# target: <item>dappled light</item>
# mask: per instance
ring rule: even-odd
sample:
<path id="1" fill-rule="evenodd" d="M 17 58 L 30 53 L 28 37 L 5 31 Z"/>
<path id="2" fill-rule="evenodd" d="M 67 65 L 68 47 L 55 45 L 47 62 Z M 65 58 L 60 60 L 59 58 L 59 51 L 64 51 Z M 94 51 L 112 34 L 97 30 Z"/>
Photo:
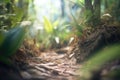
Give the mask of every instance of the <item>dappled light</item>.
<path id="1" fill-rule="evenodd" d="M 120 78 L 120 38 L 120 0 L 0 0 L 0 80 L 119 80 Z"/>

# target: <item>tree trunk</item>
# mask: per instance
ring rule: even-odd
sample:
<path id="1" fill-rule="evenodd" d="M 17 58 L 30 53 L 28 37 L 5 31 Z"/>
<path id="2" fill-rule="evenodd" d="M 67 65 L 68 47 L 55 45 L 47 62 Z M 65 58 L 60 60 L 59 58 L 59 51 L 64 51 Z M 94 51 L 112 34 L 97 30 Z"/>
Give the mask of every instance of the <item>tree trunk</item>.
<path id="1" fill-rule="evenodd" d="M 24 5 L 23 0 L 19 0 L 18 2 L 18 6 L 19 8 L 23 8 Z"/>
<path id="2" fill-rule="evenodd" d="M 86 22 L 84 23 L 88 26 L 92 26 L 93 25 L 92 21 L 93 23 L 93 16 L 94 16 L 93 14 L 94 10 L 93 12 L 92 0 L 85 0 L 85 13 L 84 11 Z"/>
<path id="3" fill-rule="evenodd" d="M 65 9 L 65 4 L 64 0 L 61 0 L 61 16 L 64 17 L 65 15 L 65 10 L 64 7 Z"/>
<path id="4" fill-rule="evenodd" d="M 99 25 L 100 21 L 100 12 L 101 14 L 100 8 L 101 10 L 100 5 L 101 1 L 99 0 L 94 0 L 93 6 L 92 4 L 92 0 L 85 0 L 85 16 L 86 20 L 85 24 L 88 26 L 93 27 L 97 27 L 95 26 Z"/>
<path id="5" fill-rule="evenodd" d="M 89 11 L 93 12 L 92 0 L 85 0 L 85 6 L 86 10 L 91 10 Z"/>
<path id="6" fill-rule="evenodd" d="M 101 2 L 100 0 L 94 0 L 93 9 L 94 7 L 94 21 L 93 22 L 95 23 L 92 23 L 96 26 L 99 25 L 100 21 L 101 10 L 100 6 Z"/>
<path id="7" fill-rule="evenodd" d="M 109 8 L 108 7 L 108 0 L 104 0 L 105 9 Z"/>

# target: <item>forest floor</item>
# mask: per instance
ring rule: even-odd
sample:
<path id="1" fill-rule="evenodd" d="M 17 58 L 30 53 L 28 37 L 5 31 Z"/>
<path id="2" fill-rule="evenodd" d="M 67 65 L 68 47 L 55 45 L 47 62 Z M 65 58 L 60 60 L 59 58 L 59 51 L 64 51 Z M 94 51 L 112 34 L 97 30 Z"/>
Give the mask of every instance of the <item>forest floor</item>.
<path id="1" fill-rule="evenodd" d="M 16 55 L 14 57 L 14 67 L 18 68 L 17 69 L 17 70 L 11 68 L 6 70 L 5 66 L 4 68 L 0 68 L 0 74 L 4 73 L 3 77 L 1 78 L 0 79 L 1 80 L 9 80 L 7 79 L 14 80 L 76 80 L 77 74 L 76 72 L 80 66 L 81 65 L 76 64 L 76 61 L 74 57 L 72 57 L 72 54 L 70 55 L 71 57 L 68 57 L 68 52 L 72 50 L 72 47 L 67 47 L 59 49 L 44 51 L 46 52 L 38 52 L 36 56 L 34 54 L 34 56 L 29 53 L 30 51 L 31 50 L 24 49 L 22 48 L 18 50 Z M 28 51 L 29 52 L 26 53 L 26 51 Z M 18 74 L 17 72 L 18 69 Z"/>
<path id="2" fill-rule="evenodd" d="M 112 44 L 120 41 L 120 28 L 115 26 L 101 26 L 96 29 L 87 37 L 83 33 L 83 36 L 87 38 L 85 38 L 83 40 L 78 39 L 77 41 L 73 42 L 74 43 L 70 46 L 64 47 L 57 49 L 49 50 L 44 52 L 40 52 L 39 49 L 33 45 L 24 45 L 24 48 L 23 48 L 17 52 L 16 59 L 16 60 L 20 61 L 21 59 L 21 62 L 25 62 L 25 60 L 27 64 L 19 64 L 20 68 L 20 73 L 24 79 L 29 80 L 77 80 L 78 76 L 77 72 L 82 65 L 80 62 L 85 60 L 87 57 L 87 55 L 90 55 L 95 52 L 93 51 L 100 50 L 101 50 L 102 47 L 108 45 L 108 44 Z M 32 54 L 36 53 L 36 55 L 32 56 L 25 54 L 28 53 Z M 18 53 L 23 53 L 23 57 L 21 54 Z M 118 62 L 117 65 L 119 62 L 119 60 L 116 61 Z M 108 66 L 111 67 L 112 69 L 112 66 Z M 82 37 L 80 38 L 82 39 Z M 115 66 L 114 64 L 113 66 Z M 102 70 L 101 71 L 102 73 Z"/>
<path id="3" fill-rule="evenodd" d="M 110 43 L 120 42 L 120 28 L 118 27 L 105 27 L 105 29 L 104 26 L 95 30 L 95 32 L 93 31 L 91 35 L 90 35 L 85 39 L 84 40 L 79 42 L 75 42 L 75 44 L 71 46 L 64 47 L 57 49 L 50 49 L 46 51 L 41 51 L 39 48 L 35 47 L 35 46 L 34 42 L 30 43 L 25 41 L 21 47 L 16 53 L 16 55 L 11 58 L 12 62 L 13 62 L 13 66 L 10 66 L 3 64 L 0 63 L 0 80 L 77 80 L 78 76 L 77 72 L 82 66 L 83 65 L 77 62 L 83 61 L 83 56 L 85 60 L 87 55 L 91 55 L 92 51 L 93 52 L 100 47 L 105 46 L 107 45 L 106 41 Z M 120 63 L 120 61 L 117 62 Z M 80 54 L 83 53 L 85 54 Z M 109 67 L 111 67 L 110 65 Z M 96 78 L 95 80 L 97 80 Z M 104 45 L 101 45 L 102 44 Z"/>
<path id="4" fill-rule="evenodd" d="M 76 69 L 77 71 L 80 65 L 77 65 L 75 59 L 73 58 L 69 59 L 67 55 L 68 52 L 71 47 L 68 47 L 66 48 L 59 49 L 54 51 L 54 50 L 51 51 L 41 52 L 39 56 L 35 57 L 32 57 L 27 59 L 27 63 L 26 65 L 22 65 L 20 73 L 24 79 L 37 80 L 77 80 L 75 79 L 77 75 L 76 73 Z"/>

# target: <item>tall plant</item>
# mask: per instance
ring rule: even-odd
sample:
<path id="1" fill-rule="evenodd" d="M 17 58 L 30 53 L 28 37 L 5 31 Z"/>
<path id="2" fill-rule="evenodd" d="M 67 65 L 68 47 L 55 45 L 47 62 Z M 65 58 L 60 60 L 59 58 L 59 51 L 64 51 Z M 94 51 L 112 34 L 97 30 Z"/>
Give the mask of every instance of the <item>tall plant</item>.
<path id="1" fill-rule="evenodd" d="M 100 16 L 101 10 L 100 6 L 101 2 L 100 0 L 84 0 L 85 2 L 85 13 L 84 11 L 85 14 L 86 22 L 85 22 L 87 25 L 88 26 L 94 27 L 98 25 L 99 25 L 100 21 Z"/>

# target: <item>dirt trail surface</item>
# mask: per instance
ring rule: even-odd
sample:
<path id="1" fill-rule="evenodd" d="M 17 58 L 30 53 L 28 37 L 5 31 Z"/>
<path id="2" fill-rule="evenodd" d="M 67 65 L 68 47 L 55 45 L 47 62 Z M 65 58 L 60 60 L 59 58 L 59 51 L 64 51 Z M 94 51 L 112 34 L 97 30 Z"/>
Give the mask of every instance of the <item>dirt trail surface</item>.
<path id="1" fill-rule="evenodd" d="M 32 57 L 29 61 L 28 63 L 30 64 L 22 66 L 23 71 L 22 69 L 21 74 L 24 79 L 28 79 L 35 80 L 33 79 L 37 80 L 35 79 L 40 80 L 75 80 L 75 76 L 78 75 L 74 72 L 78 69 L 78 65 L 75 64 L 75 60 L 73 59 L 70 60 L 66 58 L 66 55 L 61 53 L 62 54 L 58 54 L 53 51 L 49 51 L 47 52 L 41 53 L 41 55 L 37 57 Z"/>
<path id="2" fill-rule="evenodd" d="M 67 50 L 62 49 L 60 50 L 52 51 L 48 51 L 40 53 L 40 55 L 36 57 L 25 57 L 29 55 L 24 54 L 22 51 L 17 52 L 17 57 L 15 63 L 16 67 L 18 67 L 18 72 L 17 74 L 17 70 L 13 69 L 8 69 L 7 72 L 5 68 L 5 72 L 1 67 L 3 73 L 4 71 L 5 73 L 4 77 L 0 79 L 1 80 L 8 80 L 6 79 L 15 80 L 76 80 L 77 75 L 76 73 L 76 69 L 77 71 L 80 65 L 77 65 L 76 62 L 74 58 L 69 59 L 67 56 Z M 8 74 L 8 76 L 8 77 L 12 77 L 11 78 L 6 78 L 5 75 Z M 12 76 L 10 75 L 9 74 L 12 74 Z M 0 74 L 2 74 L 1 71 Z"/>

